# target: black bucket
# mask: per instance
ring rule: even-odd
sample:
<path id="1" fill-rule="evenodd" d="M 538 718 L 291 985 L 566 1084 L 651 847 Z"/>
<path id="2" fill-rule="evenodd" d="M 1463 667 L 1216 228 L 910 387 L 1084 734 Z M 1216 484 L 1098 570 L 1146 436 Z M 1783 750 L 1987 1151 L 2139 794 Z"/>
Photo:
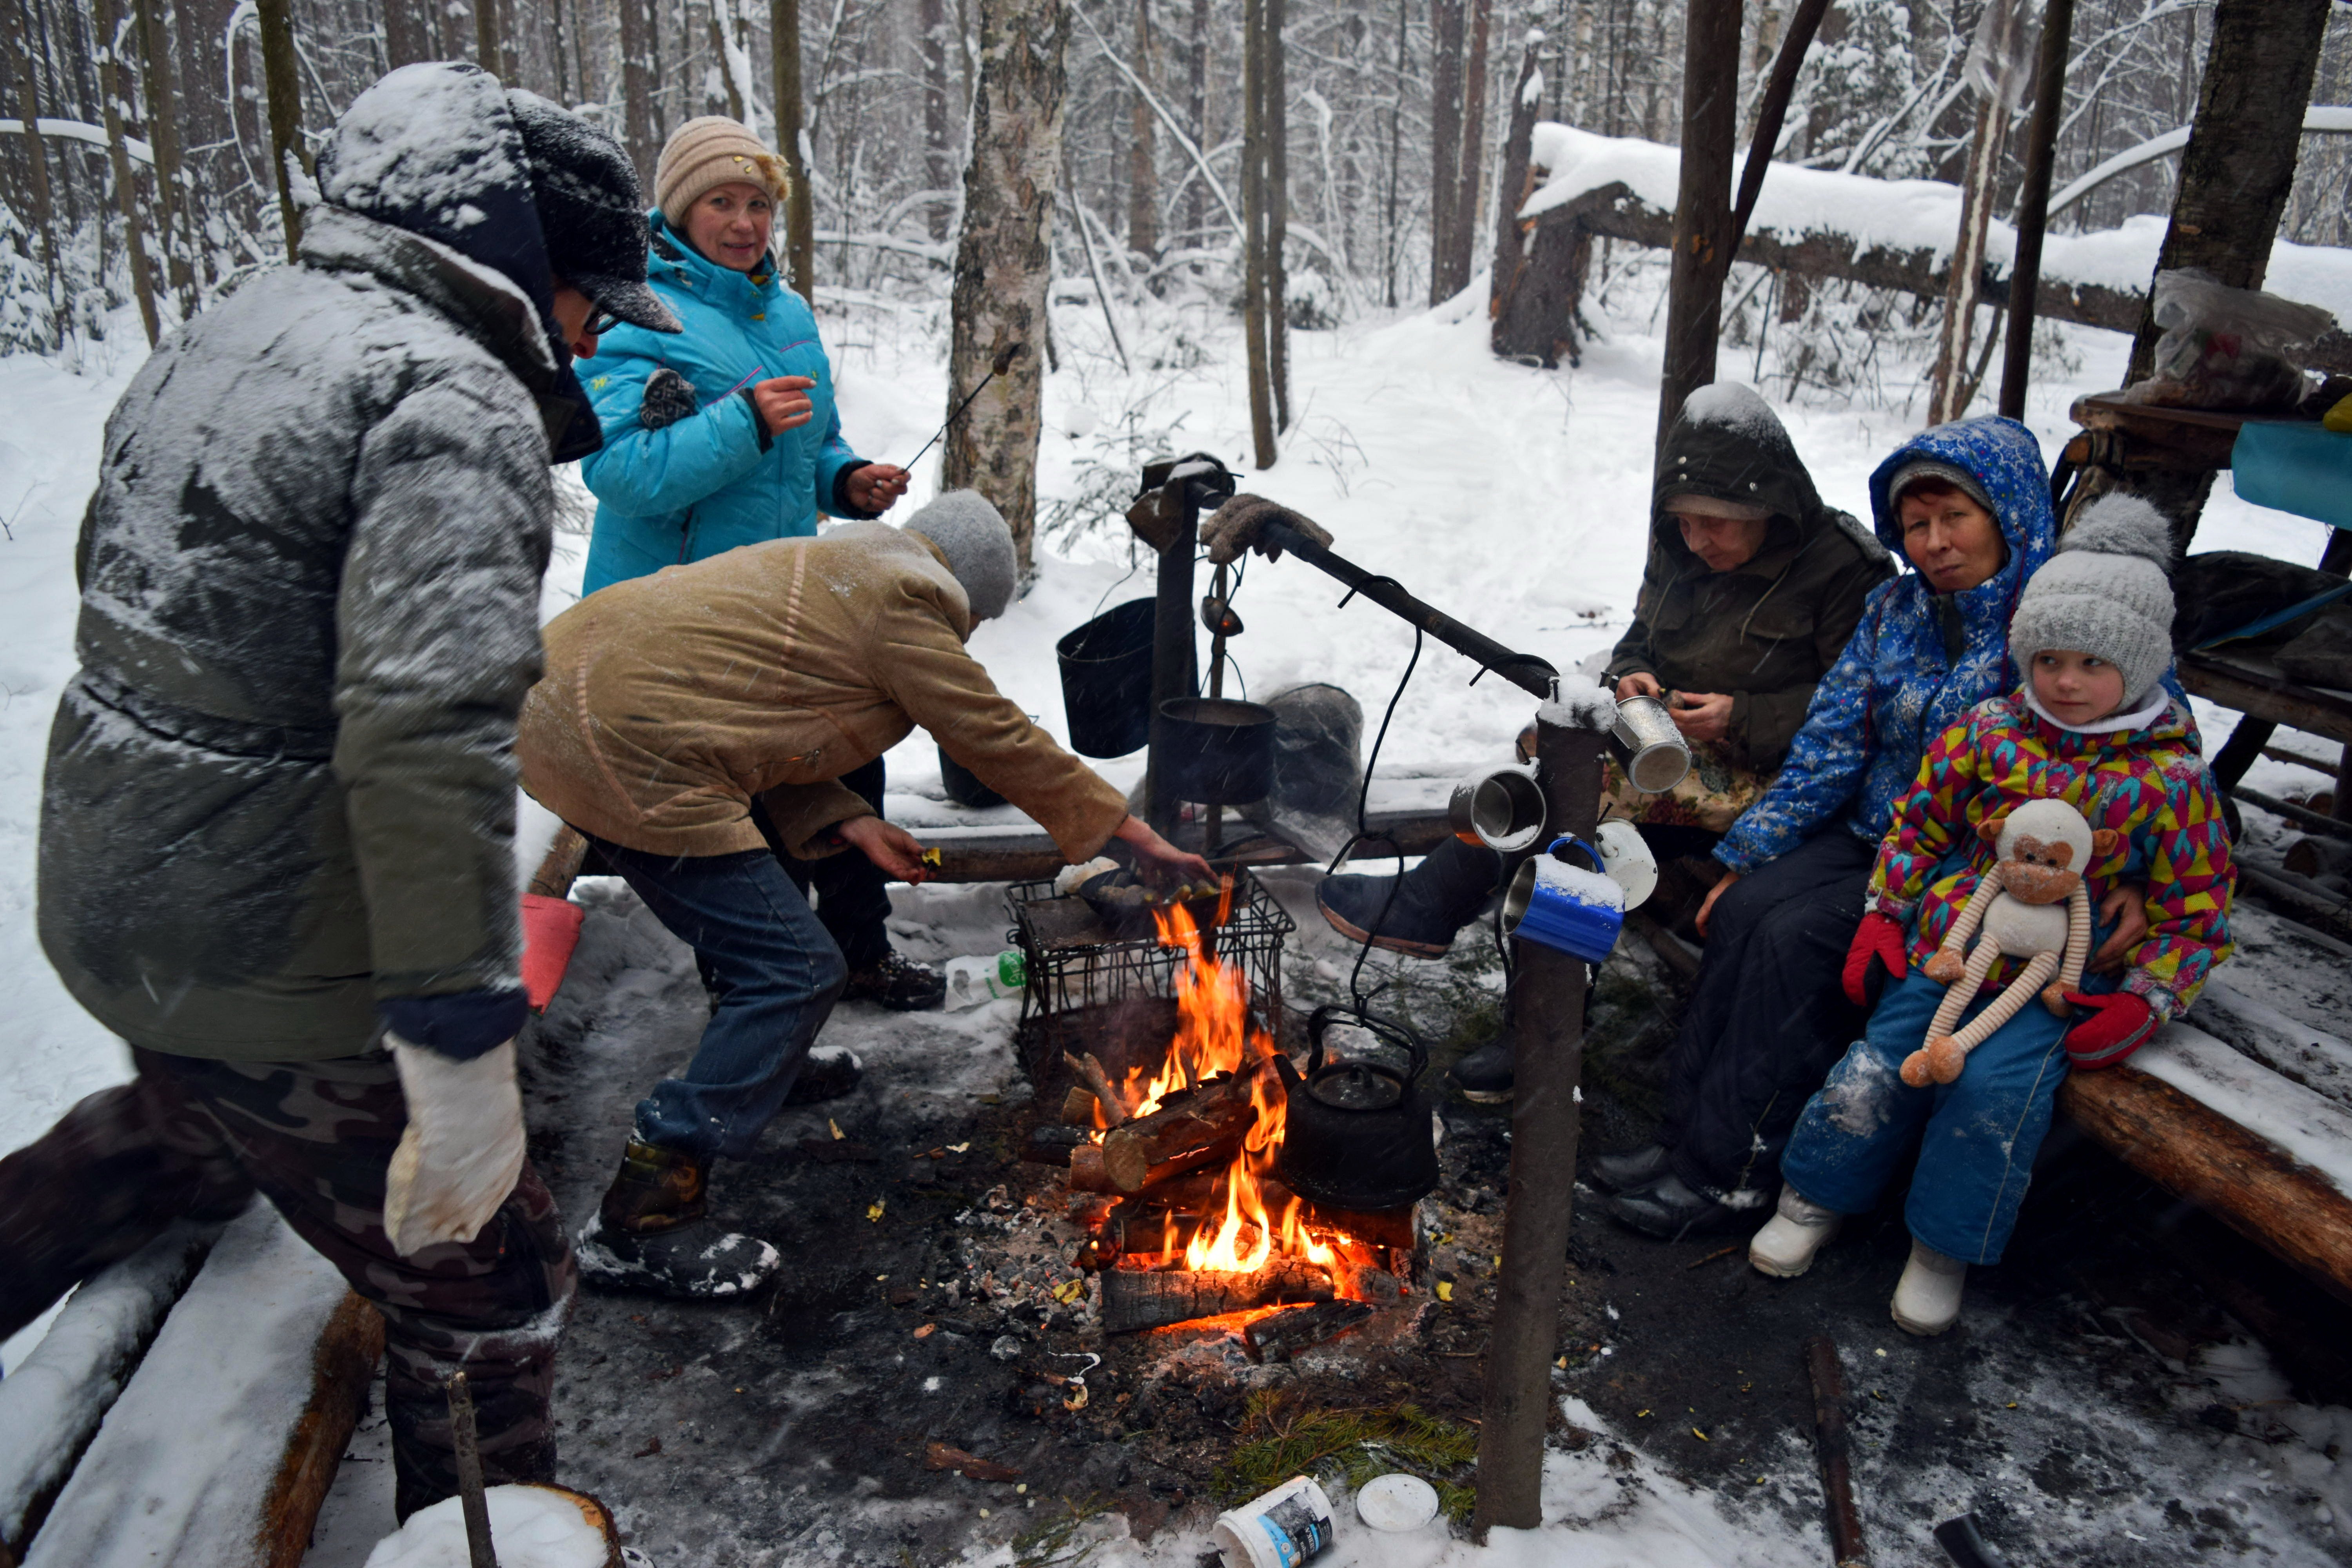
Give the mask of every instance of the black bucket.
<path id="1" fill-rule="evenodd" d="M 1149 740 L 1156 601 L 1147 596 L 1120 604 L 1065 636 L 1056 645 L 1071 749 L 1080 755 L 1105 759 L 1125 756 L 1144 746 Z"/>
<path id="2" fill-rule="evenodd" d="M 1276 713 L 1263 704 L 1219 699 L 1172 699 L 1161 705 L 1160 743 L 1153 758 L 1162 798 L 1212 805 L 1239 805 L 1263 799 L 1272 791 Z"/>
<path id="3" fill-rule="evenodd" d="M 954 761 L 940 746 L 938 754 L 944 792 L 950 802 L 966 808 L 980 809 L 1006 804 L 1006 797 L 992 789 L 969 770 Z"/>

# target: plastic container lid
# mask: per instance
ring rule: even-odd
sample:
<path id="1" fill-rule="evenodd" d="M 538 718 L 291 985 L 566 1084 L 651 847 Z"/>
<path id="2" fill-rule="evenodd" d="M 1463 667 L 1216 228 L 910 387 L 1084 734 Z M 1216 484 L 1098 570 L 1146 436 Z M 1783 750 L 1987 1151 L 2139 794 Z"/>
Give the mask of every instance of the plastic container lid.
<path id="1" fill-rule="evenodd" d="M 1393 1532 L 1408 1531 L 1423 1528 L 1437 1517 L 1440 1502 L 1438 1493 L 1429 1483 L 1413 1475 L 1400 1472 L 1382 1475 L 1367 1483 L 1356 1495 L 1357 1510 L 1364 1523 L 1376 1530 Z"/>

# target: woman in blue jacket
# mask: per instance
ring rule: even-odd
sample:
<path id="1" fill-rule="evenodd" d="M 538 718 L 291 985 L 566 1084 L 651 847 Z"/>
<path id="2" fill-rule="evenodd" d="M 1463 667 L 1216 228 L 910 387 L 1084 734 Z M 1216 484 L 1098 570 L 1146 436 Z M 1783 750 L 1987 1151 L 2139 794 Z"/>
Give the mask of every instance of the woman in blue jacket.
<path id="1" fill-rule="evenodd" d="M 815 534 L 819 517 L 877 518 L 907 490 L 905 470 L 858 458 L 842 437 L 829 363 L 810 307 L 782 281 L 770 249 L 775 210 L 788 188 L 785 165 L 737 121 L 708 116 L 683 123 L 666 142 L 656 172 L 647 280 L 684 329 L 667 336 L 621 324 L 600 337 L 598 354 L 578 367 L 601 424 L 604 446 L 582 473 L 598 504 L 583 587 L 585 592 L 761 542 Z M 845 994 L 903 1009 L 937 1005 L 945 992 L 941 975 L 893 952 L 884 923 L 890 910 L 884 878 L 863 856 L 843 855 L 814 862 L 785 861 L 843 952 L 852 972 Z M 886 777 L 879 759 L 841 780 L 881 812 Z"/>

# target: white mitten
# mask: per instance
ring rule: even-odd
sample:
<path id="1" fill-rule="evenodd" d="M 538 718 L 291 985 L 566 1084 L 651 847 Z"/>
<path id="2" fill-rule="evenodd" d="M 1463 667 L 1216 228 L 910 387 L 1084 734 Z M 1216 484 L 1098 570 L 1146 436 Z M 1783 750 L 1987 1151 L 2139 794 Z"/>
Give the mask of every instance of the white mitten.
<path id="1" fill-rule="evenodd" d="M 395 1250 L 404 1257 L 445 1241 L 470 1242 L 512 1192 L 526 1158 L 525 1135 L 515 1072 L 515 1046 L 509 1041 L 473 1059 L 461 1062 L 387 1034 L 406 1102 L 407 1124 L 390 1163 L 383 1224 Z"/>

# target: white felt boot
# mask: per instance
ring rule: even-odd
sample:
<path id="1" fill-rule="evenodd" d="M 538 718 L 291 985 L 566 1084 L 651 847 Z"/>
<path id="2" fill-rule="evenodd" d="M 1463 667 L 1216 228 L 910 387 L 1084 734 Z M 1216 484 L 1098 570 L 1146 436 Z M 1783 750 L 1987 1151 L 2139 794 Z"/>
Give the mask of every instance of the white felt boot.
<path id="1" fill-rule="evenodd" d="M 1750 1263 L 1761 1272 L 1778 1277 L 1793 1278 L 1807 1272 L 1819 1250 L 1836 1235 L 1843 1216 L 1803 1197 L 1793 1186 L 1783 1184 L 1775 1215 L 1753 1237 L 1748 1253 Z"/>
<path id="2" fill-rule="evenodd" d="M 1910 1258 L 1892 1300 L 1892 1318 L 1899 1327 L 1915 1335 L 1934 1336 L 1949 1330 L 1959 1314 L 1968 1264 L 1935 1250 L 1915 1238 Z"/>

